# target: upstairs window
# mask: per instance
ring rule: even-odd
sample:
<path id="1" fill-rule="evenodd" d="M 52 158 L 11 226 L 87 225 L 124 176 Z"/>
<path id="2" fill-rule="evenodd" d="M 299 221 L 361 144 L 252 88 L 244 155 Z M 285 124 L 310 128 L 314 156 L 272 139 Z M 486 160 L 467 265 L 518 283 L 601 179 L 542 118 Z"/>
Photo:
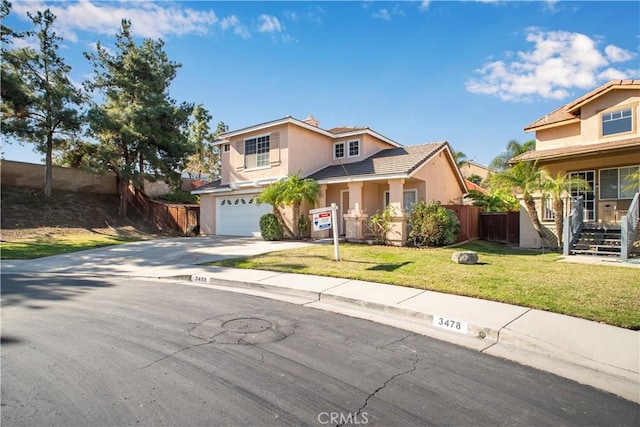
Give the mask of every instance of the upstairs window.
<path id="1" fill-rule="evenodd" d="M 229 145 L 228 143 L 223 145 L 223 152 L 229 152 L 230 150 L 230 143 Z"/>
<path id="2" fill-rule="evenodd" d="M 269 153 L 270 155 L 270 136 L 268 135 L 258 137 L 245 140 L 244 155 L 245 160 L 244 164 L 246 169 L 249 169 L 269 166 L 270 162 Z"/>
<path id="3" fill-rule="evenodd" d="M 345 143 L 343 142 L 337 142 L 339 143 L 334 143 L 333 148 L 333 158 L 336 159 L 340 159 L 345 157 Z"/>
<path id="4" fill-rule="evenodd" d="M 360 141 L 358 140 L 348 141 L 348 157 L 355 157 L 360 155 Z"/>
<path id="5" fill-rule="evenodd" d="M 601 113 L 602 123 L 601 122 L 602 129 L 602 136 L 606 136 L 629 132 L 633 131 L 633 108 L 629 107 L 623 109 L 605 112 Z"/>

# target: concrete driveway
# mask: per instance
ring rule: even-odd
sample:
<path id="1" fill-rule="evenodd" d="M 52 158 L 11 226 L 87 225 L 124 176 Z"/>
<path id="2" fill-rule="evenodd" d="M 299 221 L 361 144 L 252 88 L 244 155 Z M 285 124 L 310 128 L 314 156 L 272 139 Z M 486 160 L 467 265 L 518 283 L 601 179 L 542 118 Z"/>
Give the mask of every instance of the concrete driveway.
<path id="1" fill-rule="evenodd" d="M 180 274 L 188 275 L 198 271 L 197 264 L 229 258 L 249 256 L 280 250 L 304 247 L 313 243 L 284 241 L 278 242 L 266 241 L 260 238 L 247 237 L 210 236 L 208 237 L 159 239 L 118 245 L 32 260 L 3 260 L 1 264 L 3 271 L 8 272 L 108 274 L 119 274 L 150 277 L 168 277 L 176 274 L 176 269 L 180 269 Z"/>

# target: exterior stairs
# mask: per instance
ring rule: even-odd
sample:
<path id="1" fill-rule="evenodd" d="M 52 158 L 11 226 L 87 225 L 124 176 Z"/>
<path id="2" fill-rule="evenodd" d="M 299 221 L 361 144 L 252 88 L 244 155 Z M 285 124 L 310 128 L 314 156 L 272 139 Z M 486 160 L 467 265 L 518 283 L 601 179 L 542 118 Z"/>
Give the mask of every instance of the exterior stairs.
<path id="1" fill-rule="evenodd" d="M 603 256 L 612 256 L 619 257 L 621 254 L 621 230 L 620 226 L 616 226 L 585 223 L 578 240 L 573 246 L 571 250 L 572 254 L 594 255 Z"/>

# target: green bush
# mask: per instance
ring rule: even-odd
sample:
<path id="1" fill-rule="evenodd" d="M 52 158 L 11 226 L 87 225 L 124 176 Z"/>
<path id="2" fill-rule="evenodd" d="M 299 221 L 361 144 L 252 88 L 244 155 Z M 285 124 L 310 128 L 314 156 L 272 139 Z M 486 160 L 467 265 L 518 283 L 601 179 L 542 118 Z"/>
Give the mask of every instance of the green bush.
<path id="1" fill-rule="evenodd" d="M 273 241 L 282 240 L 284 237 L 284 233 L 282 227 L 278 221 L 276 216 L 271 213 L 263 215 L 260 219 L 260 226 L 261 234 L 264 240 Z"/>
<path id="2" fill-rule="evenodd" d="M 454 212 L 441 206 L 439 202 L 426 203 L 423 201 L 415 205 L 409 219 L 411 230 L 407 241 L 407 245 L 419 247 L 428 246 L 443 246 L 452 244 L 456 242 L 459 229 L 460 223 Z"/>

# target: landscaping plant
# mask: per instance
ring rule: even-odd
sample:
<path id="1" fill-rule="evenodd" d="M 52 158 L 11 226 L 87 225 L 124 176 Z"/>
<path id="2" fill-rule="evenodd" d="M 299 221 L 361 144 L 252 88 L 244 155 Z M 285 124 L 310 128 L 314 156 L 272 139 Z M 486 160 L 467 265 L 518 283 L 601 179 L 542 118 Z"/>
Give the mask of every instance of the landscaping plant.
<path id="1" fill-rule="evenodd" d="M 411 228 L 406 245 L 418 247 L 431 246 L 443 246 L 452 244 L 456 242 L 459 229 L 460 223 L 454 212 L 441 206 L 439 202 L 432 202 L 428 204 L 424 200 L 413 206 L 409 221 Z"/>
<path id="2" fill-rule="evenodd" d="M 260 225 L 261 234 L 264 240 L 272 241 L 276 241 L 284 239 L 284 233 L 281 225 L 276 216 L 271 213 L 261 216 L 259 225 Z"/>

